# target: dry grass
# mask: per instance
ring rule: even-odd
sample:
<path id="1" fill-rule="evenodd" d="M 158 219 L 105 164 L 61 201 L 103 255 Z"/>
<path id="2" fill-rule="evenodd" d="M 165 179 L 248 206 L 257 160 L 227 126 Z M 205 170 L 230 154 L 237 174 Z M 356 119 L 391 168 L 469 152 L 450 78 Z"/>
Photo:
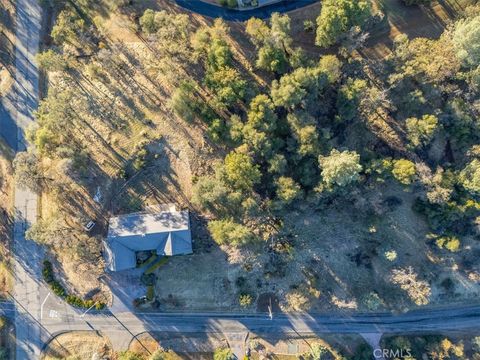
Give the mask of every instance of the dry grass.
<path id="1" fill-rule="evenodd" d="M 77 331 L 75 332 L 70 332 L 59 335 L 50 341 L 42 355 L 42 360 L 52 360 L 60 358 L 65 358 L 69 356 L 76 355 L 83 359 L 91 359 L 96 354 L 100 355 L 101 358 L 107 357 L 108 358 L 113 354 L 109 340 L 101 336 L 94 332 L 84 331 Z"/>
<path id="2" fill-rule="evenodd" d="M 281 360 L 294 359 L 298 359 L 300 355 L 310 353 L 311 347 L 320 346 L 326 349 L 328 353 L 324 354 L 325 358 L 332 359 L 341 359 L 345 358 L 340 353 L 344 355 L 352 355 L 357 347 L 365 342 L 359 335 L 350 335 L 326 334 L 322 339 L 314 336 L 305 336 L 301 337 L 271 334 L 259 334 L 257 335 L 251 334 L 249 338 L 249 345 L 253 349 L 251 359 L 260 359 L 262 354 L 268 354 L 274 359 Z"/>
<path id="3" fill-rule="evenodd" d="M 157 350 L 164 350 L 168 360 L 187 359 L 211 359 L 211 354 L 215 349 L 228 346 L 222 334 L 208 333 L 199 334 L 193 333 L 184 336 L 177 333 L 144 333 L 139 335 L 130 343 L 129 350 L 138 354 L 145 356 L 153 353 Z"/>
<path id="4" fill-rule="evenodd" d="M 406 34 L 411 38 L 419 37 L 438 38 L 444 30 L 462 10 L 469 5 L 475 3 L 475 0 L 442 0 L 433 2 L 431 6 L 405 6 L 402 1 L 394 0 L 374 0 L 376 8 L 380 10 L 386 15 L 386 19 L 383 24 L 377 27 L 371 32 L 371 36 L 367 44 L 367 48 L 364 53 L 367 57 L 376 58 L 382 58 L 390 53 L 395 37 L 401 34 Z"/>

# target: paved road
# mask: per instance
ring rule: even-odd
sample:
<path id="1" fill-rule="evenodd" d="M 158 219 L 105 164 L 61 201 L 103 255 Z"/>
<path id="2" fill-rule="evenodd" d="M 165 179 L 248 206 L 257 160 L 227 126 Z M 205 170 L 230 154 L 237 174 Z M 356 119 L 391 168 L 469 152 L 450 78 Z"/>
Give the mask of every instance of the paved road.
<path id="1" fill-rule="evenodd" d="M 200 313 L 196 314 L 174 313 L 126 313 L 113 315 L 108 312 L 102 312 L 95 314 L 88 314 L 84 317 L 78 314 L 57 312 L 58 319 L 44 319 L 43 324 L 52 332 L 64 330 L 66 326 L 76 329 L 81 329 L 89 326 L 87 322 L 96 329 L 108 333 L 123 332 L 126 328 L 136 335 L 145 330 L 189 332 L 208 331 L 235 332 L 247 330 L 257 332 L 288 332 L 297 331 L 301 333 L 374 333 L 378 332 L 383 333 L 427 331 L 452 331 L 457 330 L 480 329 L 480 305 L 456 307 L 447 307 L 439 309 L 432 309 L 418 310 L 396 315 L 391 313 L 353 314 L 282 314 L 274 315 L 272 320 L 265 314 L 258 314 Z"/>
<path id="2" fill-rule="evenodd" d="M 15 320 L 17 347 L 16 356 L 18 360 L 39 358 L 42 344 L 40 324 L 34 320 L 39 311 L 40 298 L 47 290 L 39 281 L 41 274 L 40 264 L 43 257 L 42 249 L 34 243 L 25 239 L 25 230 L 36 221 L 37 213 L 37 195 L 28 190 L 20 188 L 16 185 L 14 202 L 15 216 L 13 245 L 14 249 L 14 274 L 15 278 L 14 295 L 20 305 L 16 307 Z M 0 108 L 0 135 L 4 138 L 11 148 L 18 152 L 26 150 L 26 144 L 24 138 L 25 129 L 34 121 L 33 112 L 38 107 L 38 71 L 34 60 L 39 47 L 41 23 L 41 9 L 37 0 L 17 0 L 15 58 L 15 81 L 10 93 L 1 99 Z"/>
<path id="3" fill-rule="evenodd" d="M 279 3 L 259 8 L 248 10 L 238 11 L 240 10 L 233 10 L 223 7 L 217 6 L 198 0 L 174 0 L 179 6 L 188 10 L 202 15 L 214 18 L 222 18 L 229 21 L 245 21 L 252 17 L 263 18 L 261 19 L 269 18 L 274 12 L 285 13 L 319 1 L 320 0 L 285 0 Z"/>
<path id="4" fill-rule="evenodd" d="M 376 334 L 403 332 L 462 331 L 480 330 L 480 305 L 427 309 L 419 310 L 397 315 L 389 313 L 359 314 L 307 314 L 275 315 L 271 321 L 266 314 L 253 315 L 221 313 L 188 314 L 180 313 L 132 313 L 112 314 L 108 312 L 102 312 L 95 314 L 88 314 L 84 317 L 70 309 L 62 309 L 58 307 L 59 303 L 46 304 L 44 311 L 45 315 L 42 323 L 47 331 L 51 335 L 67 330 L 98 330 L 110 337 L 114 345 L 119 348 L 126 347 L 134 335 L 147 331 L 179 332 L 185 334 L 196 332 L 218 332 L 226 334 L 247 333 L 276 333 L 291 335 L 295 333 L 306 334 L 339 333 L 378 333 Z"/>

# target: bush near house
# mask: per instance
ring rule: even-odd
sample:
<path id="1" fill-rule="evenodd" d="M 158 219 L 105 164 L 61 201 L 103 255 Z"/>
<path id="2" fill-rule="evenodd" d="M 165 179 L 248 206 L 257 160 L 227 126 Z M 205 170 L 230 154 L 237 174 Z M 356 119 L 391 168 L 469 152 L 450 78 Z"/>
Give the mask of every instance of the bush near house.
<path id="1" fill-rule="evenodd" d="M 154 287 L 155 286 L 151 285 L 147 287 L 146 297 L 148 301 L 152 301 L 154 299 L 155 293 Z"/>

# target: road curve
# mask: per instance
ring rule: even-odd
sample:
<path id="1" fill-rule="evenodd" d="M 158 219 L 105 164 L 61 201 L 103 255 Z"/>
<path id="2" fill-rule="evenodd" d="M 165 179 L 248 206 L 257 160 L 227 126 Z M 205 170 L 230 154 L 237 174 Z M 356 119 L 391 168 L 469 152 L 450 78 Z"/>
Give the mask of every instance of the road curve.
<path id="1" fill-rule="evenodd" d="M 246 10 L 234 10 L 210 4 L 200 0 L 175 0 L 176 4 L 181 7 L 192 12 L 205 16 L 213 18 L 222 18 L 229 21 L 245 21 L 253 17 L 264 19 L 269 18 L 274 12 L 283 13 L 288 12 L 314 3 L 320 0 L 285 0 L 281 2 L 263 7 Z"/>

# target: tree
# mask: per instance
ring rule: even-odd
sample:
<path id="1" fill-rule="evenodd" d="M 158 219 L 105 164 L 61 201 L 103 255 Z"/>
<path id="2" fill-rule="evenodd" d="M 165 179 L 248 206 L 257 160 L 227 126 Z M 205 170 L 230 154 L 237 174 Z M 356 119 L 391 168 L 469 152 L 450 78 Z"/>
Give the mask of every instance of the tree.
<path id="1" fill-rule="evenodd" d="M 51 36 L 54 42 L 58 45 L 62 45 L 66 43 L 72 45 L 76 47 L 83 47 L 87 44 L 81 41 L 81 34 L 86 31 L 87 28 L 84 20 L 74 11 L 69 8 L 68 9 L 62 10 L 57 17 L 55 24 L 52 29 Z"/>
<path id="2" fill-rule="evenodd" d="M 283 176 L 276 180 L 276 190 L 277 198 L 283 203 L 287 205 L 291 203 L 295 200 L 300 198 L 302 195 L 302 190 L 299 184 L 295 182 L 292 178 Z"/>
<path id="3" fill-rule="evenodd" d="M 392 270 L 392 274 L 391 279 L 394 284 L 398 284 L 404 290 L 405 290 L 414 303 L 418 305 L 425 305 L 429 303 L 429 299 L 431 294 L 431 290 L 429 285 L 426 281 L 418 280 L 417 275 L 411 266 L 406 268 L 400 269 L 396 269 Z"/>
<path id="4" fill-rule="evenodd" d="M 269 167 L 268 169 L 269 173 L 274 174 L 281 175 L 285 173 L 287 169 L 288 163 L 284 155 L 282 154 L 276 154 L 268 161 Z"/>
<path id="5" fill-rule="evenodd" d="M 276 48 L 268 44 L 261 47 L 258 51 L 258 57 L 256 62 L 256 66 L 260 69 L 267 70 L 278 74 L 282 74 L 286 72 L 288 65 L 288 61 L 281 49 Z"/>
<path id="6" fill-rule="evenodd" d="M 477 194 L 480 193 L 480 160 L 474 158 L 460 173 L 459 179 L 464 188 L 473 194 Z"/>
<path id="7" fill-rule="evenodd" d="M 232 67 L 222 67 L 206 75 L 206 85 L 211 89 L 215 91 L 216 100 L 223 106 L 229 107 L 233 105 L 237 102 L 243 100 L 246 94 L 247 86 L 247 81 L 243 79 L 238 71 Z"/>
<path id="8" fill-rule="evenodd" d="M 43 173 L 39 159 L 35 153 L 30 151 L 26 152 L 18 152 L 13 162 L 13 165 L 15 176 L 16 181 L 18 185 L 25 187 L 37 193 L 41 191 L 42 182 L 45 178 Z"/>
<path id="9" fill-rule="evenodd" d="M 143 32 L 150 34 L 155 33 L 157 30 L 157 26 L 155 22 L 155 11 L 151 9 L 147 9 L 141 17 L 140 16 L 139 22 Z"/>
<path id="10" fill-rule="evenodd" d="M 337 102 L 336 106 L 338 110 L 338 120 L 343 121 L 352 121 L 357 116 L 362 96 L 365 91 L 367 87 L 367 81 L 360 79 L 355 79 L 349 78 L 345 84 L 340 87 L 339 93 L 337 98 Z"/>
<path id="11" fill-rule="evenodd" d="M 407 136 L 412 145 L 416 147 L 421 145 L 424 146 L 428 144 L 433 138 L 438 127 L 438 118 L 434 115 L 424 115 L 421 119 L 415 118 L 407 118 L 406 123 Z"/>
<path id="12" fill-rule="evenodd" d="M 262 94 L 255 97 L 250 103 L 250 108 L 248 112 L 246 124 L 242 128 L 241 132 L 243 140 L 255 154 L 257 156 L 267 159 L 271 158 L 274 153 L 276 141 L 275 131 L 277 130 L 278 118 L 275 112 L 275 107 L 270 98 L 266 95 Z"/>
<path id="13" fill-rule="evenodd" d="M 458 58 L 462 61 L 465 66 L 474 68 L 480 65 L 480 15 L 473 17 L 460 20 L 456 22 L 452 36 L 452 41 L 456 50 Z"/>
<path id="14" fill-rule="evenodd" d="M 226 245 L 239 246 L 247 244 L 253 241 L 255 237 L 249 228 L 241 224 L 235 222 L 233 219 L 229 218 L 230 219 L 218 220 L 213 220 L 208 223 L 208 228 L 214 241 L 220 245 Z"/>
<path id="15" fill-rule="evenodd" d="M 315 119 L 307 113 L 303 111 L 300 111 L 295 113 L 291 113 L 287 115 L 287 120 L 289 124 L 293 131 L 293 136 L 298 143 L 298 154 L 302 157 L 308 155 L 318 155 L 320 149 L 317 128 Z"/>
<path id="16" fill-rule="evenodd" d="M 340 60 L 334 55 L 324 55 L 320 59 L 318 67 L 320 71 L 326 75 L 330 83 L 335 83 L 340 79 L 342 72 L 341 73 L 342 64 Z"/>
<path id="17" fill-rule="evenodd" d="M 196 93 L 195 84 L 192 82 L 182 82 L 174 91 L 171 97 L 170 102 L 170 106 L 177 116 L 189 122 L 192 122 L 198 114 L 197 115 L 198 109 L 198 94 Z"/>
<path id="18" fill-rule="evenodd" d="M 256 64 L 258 68 L 274 72 L 278 74 L 284 73 L 287 69 L 289 64 L 289 58 L 295 51 L 291 49 L 292 39 L 290 33 L 290 19 L 288 15 L 281 15 L 275 12 L 270 18 L 270 28 L 265 21 L 256 18 L 252 18 L 247 21 L 246 27 L 246 31 L 249 35 L 252 41 L 257 46 L 258 54 Z"/>
<path id="19" fill-rule="evenodd" d="M 63 71 L 68 68 L 68 64 L 65 58 L 60 54 L 51 49 L 49 49 L 36 55 L 36 60 L 40 68 L 46 71 Z"/>
<path id="20" fill-rule="evenodd" d="M 205 176 L 200 178 L 194 186 L 193 191 L 192 202 L 200 207 L 204 210 L 215 211 L 222 210 L 227 205 L 229 192 L 225 184 L 218 178 L 209 176 Z"/>
<path id="21" fill-rule="evenodd" d="M 438 40 L 434 40 L 425 38 L 416 38 L 410 41 L 404 33 L 395 38 L 395 59 L 399 72 L 398 76 L 392 76 L 392 79 L 402 79 L 407 76 L 417 81 L 424 79 L 427 81 L 441 82 L 448 78 L 456 76 L 459 70 L 460 64 L 455 53 L 454 45 L 450 37 L 444 34 Z"/>
<path id="22" fill-rule="evenodd" d="M 41 155 L 53 156 L 55 151 L 60 145 L 64 145 L 69 142 L 72 138 L 70 130 L 73 120 L 77 117 L 80 107 L 74 105 L 82 101 L 82 97 L 74 94 L 73 90 L 67 90 L 59 91 L 50 89 L 47 97 L 40 102 L 38 110 L 34 113 L 37 121 L 38 127 L 31 135 L 29 140 L 33 142 Z"/>
<path id="23" fill-rule="evenodd" d="M 252 190 L 255 184 L 259 183 L 261 177 L 261 173 L 257 165 L 254 165 L 252 158 L 248 155 L 237 152 L 230 152 L 226 157 L 224 162 L 225 176 L 228 184 L 229 184 L 235 189 L 248 192 Z"/>
<path id="24" fill-rule="evenodd" d="M 359 180 L 359 174 L 363 167 L 360 164 L 360 157 L 355 151 L 345 151 L 341 152 L 333 148 L 329 156 L 320 156 L 319 160 L 323 182 L 327 187 L 338 186 L 343 187 Z"/>
<path id="25" fill-rule="evenodd" d="M 337 42 L 341 36 L 355 26 L 362 26 L 371 15 L 371 5 L 369 0 L 324 0 L 322 3 L 322 7 L 320 15 L 317 19 L 317 26 L 316 43 L 318 46 L 325 47 L 331 46 Z"/>
<path id="26" fill-rule="evenodd" d="M 288 74 L 281 77 L 279 81 L 274 80 L 272 84 L 271 96 L 275 105 L 293 109 L 301 104 L 304 108 L 316 101 L 320 94 L 326 87 L 328 83 L 328 77 L 320 68 L 316 67 L 314 68 L 299 68 Z"/>
<path id="27" fill-rule="evenodd" d="M 212 91 L 215 97 L 217 107 L 222 110 L 233 105 L 237 102 L 245 98 L 247 87 L 247 83 L 240 74 L 232 65 L 232 52 L 227 41 L 228 28 L 224 21 L 217 19 L 212 27 L 204 28 L 200 28 L 192 37 L 191 43 L 197 55 L 205 59 L 206 70 L 205 81 L 206 86 Z"/>
<path id="28" fill-rule="evenodd" d="M 405 185 L 409 185 L 414 181 L 416 174 L 415 164 L 407 159 L 401 159 L 393 161 L 393 166 L 392 173 L 395 179 L 396 179 L 401 183 Z"/>

